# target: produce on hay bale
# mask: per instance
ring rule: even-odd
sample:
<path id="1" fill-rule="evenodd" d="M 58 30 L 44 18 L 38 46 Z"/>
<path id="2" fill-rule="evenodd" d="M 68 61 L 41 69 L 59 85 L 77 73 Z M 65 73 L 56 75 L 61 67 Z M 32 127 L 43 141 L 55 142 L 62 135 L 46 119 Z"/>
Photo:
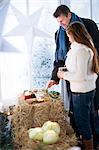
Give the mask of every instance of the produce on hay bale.
<path id="1" fill-rule="evenodd" d="M 43 143 L 48 144 L 52 144 L 56 143 L 59 139 L 59 137 L 57 133 L 53 130 L 46 130 L 48 131 L 44 132 L 43 139 Z"/>
<path id="2" fill-rule="evenodd" d="M 19 100 L 25 100 L 28 104 L 32 104 L 33 102 L 37 101 L 36 96 L 32 91 L 27 90 L 23 92 L 23 93 L 19 98 Z"/>
<path id="3" fill-rule="evenodd" d="M 13 131 L 14 137 L 13 135 L 14 147 L 17 150 L 37 150 L 37 146 L 38 148 L 38 150 L 44 149 L 45 150 L 65 150 L 68 148 L 77 144 L 77 139 L 74 134 L 74 131 L 66 120 L 66 118 L 68 115 L 69 114 L 65 112 L 63 102 L 60 97 L 60 99 L 52 99 L 46 91 L 41 91 L 41 93 L 44 93 L 44 102 L 39 103 L 41 102 L 36 101 L 31 104 L 28 104 L 26 100 L 19 99 L 18 102 L 18 107 L 15 107 L 13 115 L 12 126 L 13 124 Z M 28 129 L 38 127 L 42 127 L 45 122 L 49 120 L 55 122 L 56 122 L 60 125 L 61 131 L 60 135 L 59 136 L 59 140 L 57 143 L 53 144 L 44 144 L 43 141 L 29 139 L 29 136 Z M 39 93 L 41 96 L 40 91 L 39 89 L 35 94 L 35 95 Z M 32 99 L 36 99 L 38 98 L 34 98 Z M 40 145 L 41 147 L 38 146 Z M 69 131 L 69 135 L 68 133 Z M 54 114 L 56 115 L 53 115 Z"/>
<path id="4" fill-rule="evenodd" d="M 35 93 L 39 90 L 37 88 L 33 88 L 31 91 L 34 93 Z"/>
<path id="5" fill-rule="evenodd" d="M 43 143 L 48 144 L 52 144 L 57 142 L 59 138 L 60 131 L 60 127 L 58 123 L 56 122 L 54 122 L 48 121 L 44 123 L 42 127 L 41 129 L 41 127 L 31 128 L 28 130 L 29 137 L 30 139 L 42 141 L 43 139 Z"/>
<path id="6" fill-rule="evenodd" d="M 32 103 L 37 101 L 37 99 L 35 98 L 32 98 L 24 100 L 29 104 L 33 104 Z"/>
<path id="7" fill-rule="evenodd" d="M 42 128 L 44 132 L 48 130 L 54 130 L 59 136 L 60 132 L 60 125 L 56 122 L 55 122 L 48 121 L 44 123 L 42 127 Z"/>
<path id="8" fill-rule="evenodd" d="M 36 98 L 35 94 L 31 91 L 25 90 L 27 91 L 24 91 L 25 100 L 31 98 Z"/>
<path id="9" fill-rule="evenodd" d="M 43 138 L 43 132 L 42 128 L 38 127 L 34 128 L 31 128 L 28 130 L 29 138 L 35 140 L 39 140 L 40 142 Z"/>
<path id="10" fill-rule="evenodd" d="M 39 90 L 35 89 L 31 91 L 27 90 L 25 90 L 21 96 L 20 95 L 19 100 L 25 100 L 28 104 L 32 104 L 34 102 L 39 102 L 37 103 L 42 102 L 49 100 L 48 96 L 45 90 Z"/>
<path id="11" fill-rule="evenodd" d="M 60 97 L 60 93 L 56 91 L 49 91 L 48 93 L 50 97 L 55 98 L 53 99 L 58 99 Z"/>
<path id="12" fill-rule="evenodd" d="M 77 146 L 73 146 L 73 147 L 66 149 L 69 150 L 81 150 L 81 148 Z"/>
<path id="13" fill-rule="evenodd" d="M 25 95 L 23 93 L 20 97 L 19 95 L 19 99 L 21 100 L 25 100 Z"/>

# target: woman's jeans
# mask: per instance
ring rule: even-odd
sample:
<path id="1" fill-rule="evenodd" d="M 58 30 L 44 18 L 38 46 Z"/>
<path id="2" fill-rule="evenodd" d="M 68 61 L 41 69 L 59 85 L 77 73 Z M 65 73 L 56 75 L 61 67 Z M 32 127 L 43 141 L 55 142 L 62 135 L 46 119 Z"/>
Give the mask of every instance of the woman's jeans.
<path id="1" fill-rule="evenodd" d="M 95 90 L 85 93 L 76 93 L 72 92 L 72 95 L 73 109 L 75 121 L 76 126 L 80 135 L 82 135 L 83 139 L 88 140 L 92 138 L 92 129 L 94 125 L 94 106 L 93 101 L 95 93 Z"/>

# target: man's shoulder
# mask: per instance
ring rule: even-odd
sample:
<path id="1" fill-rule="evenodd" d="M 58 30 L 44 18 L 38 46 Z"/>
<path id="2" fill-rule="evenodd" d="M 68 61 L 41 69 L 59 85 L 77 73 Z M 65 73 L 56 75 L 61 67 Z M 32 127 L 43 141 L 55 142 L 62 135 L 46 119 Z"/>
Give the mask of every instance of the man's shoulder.
<path id="1" fill-rule="evenodd" d="M 99 36 L 99 30 L 98 30 L 98 27 L 94 20 L 88 18 L 81 18 L 82 19 L 82 21 L 84 24 L 89 33 L 91 34 L 94 33 L 95 34 L 97 32 Z M 91 32 L 93 32 L 91 33 Z M 94 33 L 95 32 L 95 33 Z"/>
<path id="2" fill-rule="evenodd" d="M 85 25 L 87 24 L 90 25 L 88 24 L 95 25 L 96 25 L 95 21 L 91 19 L 87 18 L 81 18 L 81 19 Z"/>

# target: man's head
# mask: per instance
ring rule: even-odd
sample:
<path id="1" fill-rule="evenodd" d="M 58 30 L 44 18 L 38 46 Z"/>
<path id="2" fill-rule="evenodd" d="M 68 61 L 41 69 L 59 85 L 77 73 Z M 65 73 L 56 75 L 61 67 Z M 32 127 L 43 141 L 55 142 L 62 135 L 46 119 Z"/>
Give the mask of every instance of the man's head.
<path id="1" fill-rule="evenodd" d="M 65 5 L 62 5 L 58 6 L 53 15 L 57 20 L 60 25 L 61 26 L 66 29 L 70 22 L 71 17 L 71 13 L 69 8 Z"/>

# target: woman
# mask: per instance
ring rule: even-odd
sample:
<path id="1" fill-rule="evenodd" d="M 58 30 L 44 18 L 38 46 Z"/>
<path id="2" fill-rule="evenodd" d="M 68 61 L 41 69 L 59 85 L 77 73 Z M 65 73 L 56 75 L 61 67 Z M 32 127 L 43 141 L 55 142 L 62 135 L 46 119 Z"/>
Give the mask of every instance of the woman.
<path id="1" fill-rule="evenodd" d="M 60 79 L 64 79 L 70 81 L 70 87 L 72 92 L 73 106 L 75 121 L 75 123 L 79 133 L 82 137 L 83 141 L 84 149 L 89 150 L 93 150 L 93 142 L 92 127 L 94 124 L 94 118 L 93 114 L 94 108 L 93 102 L 95 91 L 96 85 L 97 73 L 99 73 L 99 67 L 96 50 L 93 43 L 91 38 L 83 24 L 79 22 L 74 22 L 69 25 L 66 31 L 69 38 L 69 40 L 71 43 L 71 48 L 67 54 L 66 63 L 67 72 L 59 71 L 58 71 L 57 75 Z"/>

